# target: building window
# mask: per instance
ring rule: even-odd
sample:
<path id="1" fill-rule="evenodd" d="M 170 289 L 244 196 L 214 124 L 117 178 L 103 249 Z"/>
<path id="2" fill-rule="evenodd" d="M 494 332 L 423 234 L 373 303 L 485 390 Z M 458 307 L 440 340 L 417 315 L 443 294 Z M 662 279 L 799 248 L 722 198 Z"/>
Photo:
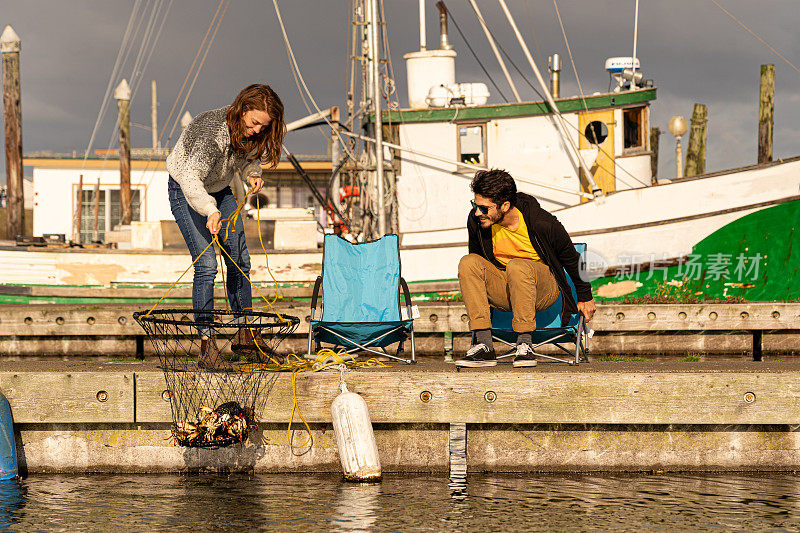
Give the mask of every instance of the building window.
<path id="1" fill-rule="evenodd" d="M 648 126 L 647 106 L 630 108 L 623 110 L 623 133 L 624 149 L 633 151 L 640 150 L 647 150 L 649 124 Z"/>
<path id="2" fill-rule="evenodd" d="M 459 124 L 457 128 L 458 132 L 458 160 L 463 163 L 486 166 L 486 123 L 481 124 Z M 458 170 L 464 171 L 463 167 Z"/>
<path id="3" fill-rule="evenodd" d="M 120 189 L 101 189 L 97 201 L 97 236 L 94 235 L 95 221 L 95 188 L 85 188 L 80 192 L 81 210 L 81 221 L 80 242 L 86 244 L 90 243 L 96 239 L 99 242 L 104 242 L 106 232 L 113 230 L 115 226 L 119 225 L 121 217 L 120 194 Z M 135 221 L 141 220 L 140 213 L 140 190 L 133 189 L 131 193 L 131 218 Z"/>

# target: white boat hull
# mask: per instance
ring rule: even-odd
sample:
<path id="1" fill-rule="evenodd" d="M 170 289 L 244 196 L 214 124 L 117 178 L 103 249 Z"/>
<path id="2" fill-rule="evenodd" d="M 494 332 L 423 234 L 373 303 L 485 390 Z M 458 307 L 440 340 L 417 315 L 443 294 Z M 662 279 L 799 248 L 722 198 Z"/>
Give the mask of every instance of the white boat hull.
<path id="1" fill-rule="evenodd" d="M 800 199 L 800 158 L 790 161 L 717 173 L 656 186 L 619 191 L 603 199 L 569 207 L 554 212 L 572 236 L 574 242 L 585 242 L 609 268 L 683 257 L 691 253 L 693 246 L 712 233 L 743 216 L 780 203 Z M 124 283 L 173 283 L 190 266 L 189 254 L 106 250 L 94 251 L 7 248 L 0 251 L 0 274 L 4 284 L 105 285 Z M 449 242 L 401 247 L 402 275 L 409 281 L 456 280 L 458 260 L 467 253 L 465 228 L 459 240 L 448 234 Z M 312 282 L 321 271 L 322 255 L 320 250 L 272 254 L 268 258 L 270 270 L 279 282 Z M 271 280 L 263 254 L 251 249 L 253 282 L 267 282 Z M 190 268 L 181 281 L 191 282 L 192 273 Z"/>

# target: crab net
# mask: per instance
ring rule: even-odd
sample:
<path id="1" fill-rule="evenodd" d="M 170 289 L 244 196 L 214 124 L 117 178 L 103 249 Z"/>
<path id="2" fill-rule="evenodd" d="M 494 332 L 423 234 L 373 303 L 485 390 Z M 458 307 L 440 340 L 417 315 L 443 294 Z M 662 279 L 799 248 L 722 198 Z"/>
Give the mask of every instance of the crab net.
<path id="1" fill-rule="evenodd" d="M 279 367 L 278 348 L 282 341 L 298 327 L 299 317 L 254 311 L 199 311 L 188 309 L 170 309 L 134 313 L 134 317 L 145 331 L 157 354 L 164 372 L 172 413 L 172 434 L 177 444 L 189 447 L 216 448 L 244 442 L 250 432 L 257 428 L 257 415 L 262 409 L 271 388 L 277 377 L 277 373 L 268 371 Z M 195 312 L 214 317 L 212 322 L 195 321 Z"/>

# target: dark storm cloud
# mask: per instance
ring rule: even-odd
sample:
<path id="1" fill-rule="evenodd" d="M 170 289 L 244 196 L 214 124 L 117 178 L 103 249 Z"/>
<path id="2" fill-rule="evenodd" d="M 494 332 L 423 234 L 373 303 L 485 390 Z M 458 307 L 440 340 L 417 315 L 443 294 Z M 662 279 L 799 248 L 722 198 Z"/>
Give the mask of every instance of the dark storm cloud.
<path id="1" fill-rule="evenodd" d="M 777 64 L 775 157 L 795 156 L 800 76 L 708 1 L 642 2 L 640 8 L 638 55 L 645 73 L 659 88 L 658 99 L 652 107 L 652 124 L 665 130 L 670 116 L 681 113 L 688 118 L 694 101 L 709 105 L 708 168 L 712 170 L 754 163 L 755 157 L 759 65 L 765 62 Z M 0 26 L 11 24 L 23 40 L 22 67 L 24 150 L 83 151 L 87 145 L 133 3 L 83 0 L 67 2 L 27 0 L 1 3 Z M 284 99 L 288 121 L 308 114 L 291 75 L 271 1 L 232 0 L 187 105 L 192 114 L 227 104 L 241 87 L 256 80 L 270 83 Z M 320 107 L 343 106 L 346 87 L 350 1 L 283 0 L 280 6 L 301 71 Z M 164 122 L 215 11 L 218 0 L 174 0 L 155 52 L 132 104 L 132 122 L 150 124 L 150 79 L 158 80 L 160 122 Z M 608 77 L 603 68 L 606 57 L 632 54 L 634 0 L 582 2 L 559 0 L 559 6 L 585 94 L 608 89 Z M 551 0 L 507 1 L 543 73 L 549 55 L 557 51 L 564 59 L 563 96 L 579 93 Z M 796 2 L 788 0 L 765 2 L 718 0 L 726 8 L 787 57 L 800 62 Z M 403 54 L 418 48 L 417 2 L 413 0 L 385 0 L 391 53 L 401 105 L 407 105 Z M 451 0 L 447 5 L 505 95 L 511 94 L 467 2 Z M 497 37 L 527 77 L 534 78 L 496 2 L 483 0 L 478 3 Z M 487 81 L 451 23 L 451 41 L 458 53 L 456 68 L 458 81 Z M 288 147 L 297 153 L 325 153 L 325 138 L 313 129 L 287 137 Z M 93 147 L 116 146 L 113 126 L 117 107 L 112 100 Z M 668 177 L 674 170 L 674 138 L 667 133 L 662 138 L 661 174 Z M 437 14 L 432 0 L 428 4 L 428 48 L 438 43 Z M 133 147 L 150 146 L 150 132 L 133 127 Z M 514 78 L 524 99 L 539 99 L 516 74 Z M 133 50 L 123 75 L 129 79 L 137 48 Z M 491 84 L 492 102 L 502 101 Z"/>

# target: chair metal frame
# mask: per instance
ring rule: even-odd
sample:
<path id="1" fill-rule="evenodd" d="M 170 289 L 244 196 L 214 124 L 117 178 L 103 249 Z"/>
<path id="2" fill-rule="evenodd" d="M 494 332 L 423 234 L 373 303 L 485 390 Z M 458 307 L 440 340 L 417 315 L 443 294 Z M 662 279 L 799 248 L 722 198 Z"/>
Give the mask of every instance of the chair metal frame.
<path id="1" fill-rule="evenodd" d="M 583 314 L 579 313 L 579 322 L 575 330 L 573 341 L 571 332 L 567 331 L 561 331 L 553 336 L 545 340 L 532 345 L 533 351 L 537 357 L 546 359 L 571 365 L 577 365 L 583 362 L 588 363 L 588 342 L 589 338 Z M 567 359 L 543 353 L 537 351 L 537 348 L 548 344 L 552 344 L 567 354 L 571 358 Z M 494 335 L 495 328 L 493 328 L 492 339 L 501 343 L 509 347 L 509 349 L 501 355 L 496 358 L 500 359 L 512 356 L 516 348 L 516 344 Z M 575 348 L 571 350 L 561 345 L 562 341 L 564 343 L 575 343 Z M 557 330 L 569 329 L 570 326 L 562 328 L 552 328 Z M 546 331 L 551 328 L 546 328 L 538 331 Z M 474 332 L 473 334 L 473 344 L 474 342 Z"/>
<path id="2" fill-rule="evenodd" d="M 564 326 L 556 328 L 544 328 L 535 330 L 543 333 L 549 330 L 556 332 L 553 336 L 532 345 L 533 351 L 537 357 L 570 365 L 577 365 L 583 362 L 588 363 L 588 348 L 589 334 L 584 315 L 578 310 L 578 326 Z M 505 345 L 510 348 L 496 359 L 500 359 L 512 356 L 516 348 L 516 344 L 496 335 L 494 331 L 513 331 L 494 327 L 494 318 L 495 308 L 490 308 L 492 323 L 492 339 Z M 569 358 L 558 357 L 548 354 L 541 353 L 536 349 L 549 344 L 554 345 L 569 356 Z M 584 256 L 586 247 L 585 243 L 576 243 L 576 247 L 581 246 L 583 251 L 580 252 L 582 265 L 585 260 Z M 561 343 L 572 343 L 576 344 L 574 349 L 565 348 Z M 567 273 L 567 281 L 573 291 L 575 287 Z M 472 337 L 472 345 L 476 341 L 474 331 Z M 562 295 L 557 302 L 561 301 Z M 569 330 L 574 328 L 574 332 Z"/>
<path id="3" fill-rule="evenodd" d="M 324 331 L 342 340 L 348 344 L 333 344 L 334 348 L 344 348 L 346 354 L 351 355 L 361 351 L 365 351 L 378 356 L 383 356 L 394 360 L 411 364 L 416 363 L 416 359 L 411 296 L 406 282 L 400 275 L 399 279 L 398 306 L 400 306 L 400 296 L 404 297 L 407 317 L 412 320 L 409 328 L 402 324 L 395 327 L 366 342 L 359 343 L 326 326 L 320 325 L 314 328 L 313 323 L 317 310 L 318 299 L 323 282 L 323 276 L 319 275 L 316 279 L 312 296 L 307 350 L 306 359 L 315 359 L 316 355 L 312 351 L 312 346 L 316 342 L 315 349 L 319 351 L 322 342 L 333 343 L 314 340 L 315 332 Z M 371 345 L 389 335 L 400 331 L 407 331 L 408 335 L 406 339 L 398 341 L 398 347 L 394 354 L 387 351 L 385 347 Z M 409 358 L 402 357 L 405 340 L 410 341 L 411 354 Z M 363 324 L 381 324 L 384 322 L 363 322 Z M 323 294 L 322 308 L 324 309 L 324 292 Z M 355 345 L 348 349 L 347 345 Z M 403 316 L 400 312 L 401 321 Z"/>

